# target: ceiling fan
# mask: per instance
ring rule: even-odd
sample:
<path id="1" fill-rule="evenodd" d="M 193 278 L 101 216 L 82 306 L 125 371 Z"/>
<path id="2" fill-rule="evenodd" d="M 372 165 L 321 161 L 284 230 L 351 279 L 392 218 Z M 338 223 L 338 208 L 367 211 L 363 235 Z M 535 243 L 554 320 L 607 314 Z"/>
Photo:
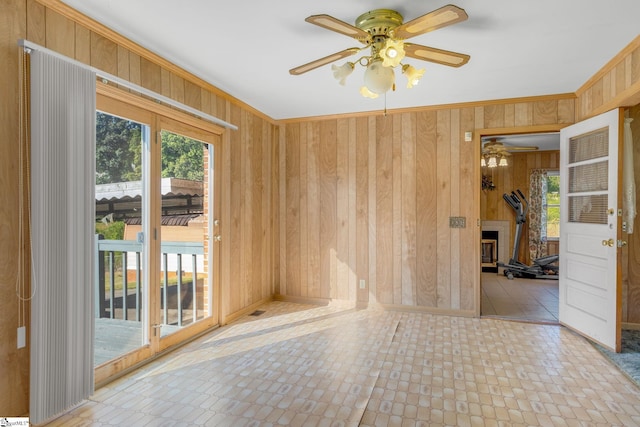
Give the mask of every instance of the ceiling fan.
<path id="1" fill-rule="evenodd" d="M 374 98 L 395 88 L 395 77 L 394 68 L 401 65 L 402 72 L 408 79 L 407 88 L 417 84 L 424 73 L 424 69 L 417 70 L 411 65 L 401 63 L 405 57 L 409 57 L 453 67 L 460 67 L 469 61 L 470 55 L 404 42 L 407 39 L 466 20 L 468 16 L 464 10 L 454 5 L 448 5 L 404 23 L 402 15 L 396 11 L 388 9 L 376 9 L 360 15 L 355 22 L 355 26 L 325 14 L 308 16 L 305 21 L 353 38 L 365 46 L 348 48 L 343 50 L 294 68 L 289 71 L 291 75 L 299 75 L 333 62 L 352 56 L 369 48 L 371 53 L 366 53 L 355 61 L 339 66 L 333 65 L 334 76 L 342 85 L 357 63 L 366 68 L 364 79 L 366 85 L 360 90 L 363 96 Z"/>
<path id="2" fill-rule="evenodd" d="M 485 142 L 482 148 L 481 166 L 486 166 L 490 168 L 498 166 L 508 166 L 507 157 L 511 155 L 511 152 L 520 151 L 534 151 L 540 148 L 536 146 L 521 146 L 507 145 L 495 138 L 491 138 Z"/>

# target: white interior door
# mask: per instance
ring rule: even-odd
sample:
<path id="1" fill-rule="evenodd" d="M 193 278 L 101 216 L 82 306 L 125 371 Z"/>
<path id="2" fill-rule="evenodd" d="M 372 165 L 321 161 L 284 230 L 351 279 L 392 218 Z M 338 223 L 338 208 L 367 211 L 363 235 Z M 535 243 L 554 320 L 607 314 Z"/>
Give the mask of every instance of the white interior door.
<path id="1" fill-rule="evenodd" d="M 621 163 L 618 155 L 622 132 L 622 113 L 617 109 L 565 128 L 561 132 L 560 159 L 561 203 L 559 301 L 559 319 L 562 324 L 615 351 L 620 350 L 620 319 L 619 228 L 620 218 L 618 212 L 621 206 L 618 188 Z"/>

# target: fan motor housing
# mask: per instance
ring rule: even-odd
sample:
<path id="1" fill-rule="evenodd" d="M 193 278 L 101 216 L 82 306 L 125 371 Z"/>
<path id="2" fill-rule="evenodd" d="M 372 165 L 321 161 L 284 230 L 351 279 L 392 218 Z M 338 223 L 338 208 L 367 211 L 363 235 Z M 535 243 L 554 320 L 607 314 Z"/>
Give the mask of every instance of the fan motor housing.
<path id="1" fill-rule="evenodd" d="M 403 18 L 401 14 L 396 11 L 388 9 L 377 9 L 365 13 L 361 15 L 356 19 L 355 24 L 356 27 L 368 32 L 374 37 L 379 36 L 388 37 L 389 32 L 403 24 Z"/>

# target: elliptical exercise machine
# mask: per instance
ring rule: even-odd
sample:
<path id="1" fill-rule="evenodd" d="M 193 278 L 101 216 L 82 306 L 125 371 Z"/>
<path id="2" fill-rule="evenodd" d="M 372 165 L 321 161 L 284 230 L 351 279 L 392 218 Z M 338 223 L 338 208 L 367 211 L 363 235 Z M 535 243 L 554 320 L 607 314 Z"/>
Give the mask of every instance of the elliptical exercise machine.
<path id="1" fill-rule="evenodd" d="M 517 194 L 512 191 L 511 194 L 504 193 L 503 198 L 514 210 L 516 214 L 516 227 L 513 252 L 510 260 L 508 264 L 498 262 L 496 266 L 504 268 L 504 274 L 509 280 L 518 277 L 536 279 L 558 279 L 558 267 L 557 262 L 559 259 L 559 255 L 550 255 L 533 260 L 533 265 L 527 265 L 517 260 L 518 256 L 521 239 L 523 225 L 526 221 L 526 217 L 528 210 L 528 203 L 525 197 L 521 191 L 517 189 Z"/>

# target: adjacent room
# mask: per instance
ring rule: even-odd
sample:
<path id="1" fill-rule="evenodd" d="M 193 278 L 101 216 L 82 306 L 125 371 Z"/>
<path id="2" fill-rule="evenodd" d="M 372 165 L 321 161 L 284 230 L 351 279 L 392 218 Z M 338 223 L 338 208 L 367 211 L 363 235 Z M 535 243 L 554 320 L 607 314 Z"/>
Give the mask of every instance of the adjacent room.
<path id="1" fill-rule="evenodd" d="M 57 0 L 8 0 L 0 4 L 1 110 L 6 131 L 0 162 L 0 288 L 4 296 L 0 301 L 0 419 L 37 425 L 376 426 L 479 425 L 640 425 L 640 257 L 636 256 L 636 175 L 640 173 L 640 3 L 634 0 L 516 3 L 505 0 L 438 2 L 387 1 L 347 2 L 209 2 Z"/>

